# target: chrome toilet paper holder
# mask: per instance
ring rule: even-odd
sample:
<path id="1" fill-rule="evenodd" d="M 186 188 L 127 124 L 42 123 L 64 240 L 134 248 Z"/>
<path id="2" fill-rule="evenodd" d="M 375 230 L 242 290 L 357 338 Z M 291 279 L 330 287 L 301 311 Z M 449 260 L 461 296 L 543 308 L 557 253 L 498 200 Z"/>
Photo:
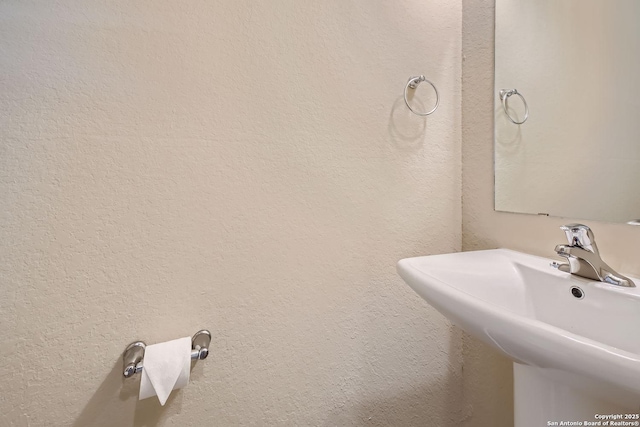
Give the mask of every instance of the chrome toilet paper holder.
<path id="1" fill-rule="evenodd" d="M 134 374 L 142 372 L 143 368 L 143 362 L 146 345 L 143 341 L 136 341 L 127 346 L 123 354 L 123 366 L 124 364 L 123 374 L 125 378 L 131 378 Z M 196 332 L 192 338 L 192 343 L 191 360 L 203 360 L 209 355 L 209 347 L 211 340 L 211 333 L 207 330 L 201 330 Z"/>

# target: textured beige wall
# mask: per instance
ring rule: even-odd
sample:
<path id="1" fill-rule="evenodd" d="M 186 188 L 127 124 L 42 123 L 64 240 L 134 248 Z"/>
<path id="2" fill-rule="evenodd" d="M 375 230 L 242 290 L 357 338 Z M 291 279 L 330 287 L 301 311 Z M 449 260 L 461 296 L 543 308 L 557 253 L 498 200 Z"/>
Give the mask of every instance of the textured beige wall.
<path id="1" fill-rule="evenodd" d="M 495 212 L 493 208 L 493 116 L 494 76 L 493 72 L 494 0 L 464 0 L 463 5 L 463 94 L 462 100 L 463 180 L 463 250 L 471 250 L 504 247 L 553 258 L 555 244 L 563 242 L 565 238 L 558 226 L 580 219 L 571 218 L 543 217 L 530 215 Z M 477 417 L 492 426 L 509 426 L 513 423 L 509 413 L 512 409 L 511 392 L 511 363 L 466 335 L 464 341 L 465 386 L 474 407 L 478 409 Z M 637 261 L 637 251 L 640 246 L 640 227 L 636 227 L 591 221 L 582 221 L 594 229 L 599 248 L 605 260 L 614 268 L 622 272 L 636 275 L 640 275 L 640 265 Z"/>
<path id="2" fill-rule="evenodd" d="M 461 235 L 460 93 L 461 5 L 447 1 L 302 1 L 90 2 L 58 0 L 0 2 L 0 336 L 0 425 L 65 426 L 337 425 L 454 426 L 469 414 L 462 392 L 460 333 L 409 289 L 395 273 L 395 262 L 403 257 L 460 250 Z M 194 368 L 191 384 L 161 408 L 154 400 L 136 402 L 137 383 L 121 379 L 121 351 L 134 338 L 153 343 L 188 335 L 206 326 L 214 333 L 211 357 Z M 426 121 L 408 113 L 400 98 L 407 77 L 422 72 L 439 85 L 441 108 Z M 490 129 L 490 113 L 482 126 Z M 430 102 L 422 88 L 422 103 Z"/>

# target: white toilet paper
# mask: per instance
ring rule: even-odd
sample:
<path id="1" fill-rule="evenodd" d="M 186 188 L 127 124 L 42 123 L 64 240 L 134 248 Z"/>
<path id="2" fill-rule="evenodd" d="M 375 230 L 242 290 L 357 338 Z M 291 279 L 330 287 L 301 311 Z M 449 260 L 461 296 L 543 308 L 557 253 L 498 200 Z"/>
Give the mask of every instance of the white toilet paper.
<path id="1" fill-rule="evenodd" d="M 182 388 L 188 384 L 190 372 L 191 338 L 187 337 L 161 343 L 147 346 L 145 350 L 139 396 L 139 400 L 149 398 L 157 395 L 161 405 L 164 406 L 172 390 Z"/>

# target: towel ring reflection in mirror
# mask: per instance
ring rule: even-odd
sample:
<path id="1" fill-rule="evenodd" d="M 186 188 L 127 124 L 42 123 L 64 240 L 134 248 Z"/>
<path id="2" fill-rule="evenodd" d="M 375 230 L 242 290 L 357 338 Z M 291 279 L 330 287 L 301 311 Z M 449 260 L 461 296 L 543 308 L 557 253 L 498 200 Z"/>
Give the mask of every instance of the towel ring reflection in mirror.
<path id="1" fill-rule="evenodd" d="M 503 89 L 499 91 L 499 96 L 502 102 L 503 108 L 506 115 L 509 120 L 513 123 L 517 125 L 523 124 L 527 120 L 529 115 L 529 111 L 527 103 L 525 99 L 522 94 L 517 91 L 517 89 Z M 524 105 L 525 111 L 524 118 L 520 121 L 515 120 L 509 113 L 508 108 L 508 99 L 513 95 L 518 95 L 521 99 Z"/>
<path id="2" fill-rule="evenodd" d="M 404 92 L 404 100 L 406 105 L 410 111 L 419 116 L 427 116 L 431 114 L 436 111 L 439 105 L 439 96 L 438 91 L 434 84 L 430 81 L 426 79 L 424 75 L 410 77 L 405 87 Z M 413 109 L 410 105 L 408 101 L 408 97 L 407 93 L 409 89 L 415 90 L 421 82 L 426 82 L 432 86 L 436 96 L 436 101 L 435 105 L 431 111 L 425 112 L 420 112 Z"/>

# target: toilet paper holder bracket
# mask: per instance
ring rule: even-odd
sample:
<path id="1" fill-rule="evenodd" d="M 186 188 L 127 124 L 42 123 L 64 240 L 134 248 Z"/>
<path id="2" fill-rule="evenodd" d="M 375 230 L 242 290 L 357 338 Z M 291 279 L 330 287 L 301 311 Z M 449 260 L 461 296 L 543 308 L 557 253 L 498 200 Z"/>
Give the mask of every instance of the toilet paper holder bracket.
<path id="1" fill-rule="evenodd" d="M 136 341 L 127 346 L 123 354 L 123 366 L 124 364 L 123 374 L 125 378 L 131 378 L 134 374 L 142 372 L 143 368 L 143 362 L 146 345 L 143 341 Z M 207 330 L 199 330 L 192 338 L 192 343 L 191 360 L 203 360 L 209 355 L 209 347 L 211 339 L 211 333 Z"/>

